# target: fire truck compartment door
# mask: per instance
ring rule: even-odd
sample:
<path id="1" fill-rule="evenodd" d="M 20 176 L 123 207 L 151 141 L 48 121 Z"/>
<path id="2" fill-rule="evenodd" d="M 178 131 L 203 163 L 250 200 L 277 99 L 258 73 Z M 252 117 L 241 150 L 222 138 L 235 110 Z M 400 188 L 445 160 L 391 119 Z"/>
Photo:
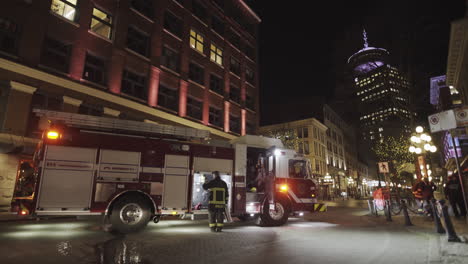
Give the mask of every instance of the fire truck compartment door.
<path id="1" fill-rule="evenodd" d="M 97 149 L 57 146 L 48 146 L 46 152 L 44 167 L 38 197 L 38 207 L 42 208 L 41 212 L 53 211 L 64 212 L 89 210 L 93 186 L 94 168 Z"/>
<path id="2" fill-rule="evenodd" d="M 140 152 L 121 151 L 113 150 L 101 149 L 100 154 L 100 161 L 98 179 L 106 181 L 134 181 L 138 180 L 139 169 L 140 165 Z"/>
<path id="3" fill-rule="evenodd" d="M 222 174 L 225 174 L 232 175 L 233 161 L 231 160 L 225 159 L 205 158 L 199 157 L 195 157 L 194 160 L 194 171 L 205 172 L 209 172 L 218 171 Z"/>
<path id="4" fill-rule="evenodd" d="M 173 155 L 165 155 L 165 169 L 162 206 L 163 208 L 172 209 L 187 209 L 188 180 L 189 170 L 189 156 Z"/>

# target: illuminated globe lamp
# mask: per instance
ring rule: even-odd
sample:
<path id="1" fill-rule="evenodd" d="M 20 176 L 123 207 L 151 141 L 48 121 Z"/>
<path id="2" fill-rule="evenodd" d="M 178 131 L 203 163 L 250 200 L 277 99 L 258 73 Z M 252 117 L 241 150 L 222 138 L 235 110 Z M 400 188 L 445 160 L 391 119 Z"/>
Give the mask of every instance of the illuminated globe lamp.
<path id="1" fill-rule="evenodd" d="M 437 147 L 431 144 L 432 139 L 430 135 L 424 133 L 423 127 L 419 126 L 414 130 L 417 132 L 410 137 L 411 145 L 409 148 L 409 152 L 416 154 L 417 157 L 415 166 L 417 170 L 417 172 L 415 175 L 418 180 L 423 177 L 427 177 L 431 178 L 430 175 L 431 174 L 429 164 L 426 164 L 425 157 L 425 153 L 433 153 L 437 151 Z"/>

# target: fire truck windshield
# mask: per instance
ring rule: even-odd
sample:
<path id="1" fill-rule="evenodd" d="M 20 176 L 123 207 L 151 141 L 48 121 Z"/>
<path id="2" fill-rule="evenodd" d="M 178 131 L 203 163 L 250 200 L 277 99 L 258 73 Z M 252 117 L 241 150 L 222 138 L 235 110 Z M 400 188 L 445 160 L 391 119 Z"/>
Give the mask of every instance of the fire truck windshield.
<path id="1" fill-rule="evenodd" d="M 305 160 L 295 160 L 291 159 L 290 161 L 289 159 L 289 177 L 292 178 L 309 178 L 309 171 L 307 165 L 307 161 Z"/>

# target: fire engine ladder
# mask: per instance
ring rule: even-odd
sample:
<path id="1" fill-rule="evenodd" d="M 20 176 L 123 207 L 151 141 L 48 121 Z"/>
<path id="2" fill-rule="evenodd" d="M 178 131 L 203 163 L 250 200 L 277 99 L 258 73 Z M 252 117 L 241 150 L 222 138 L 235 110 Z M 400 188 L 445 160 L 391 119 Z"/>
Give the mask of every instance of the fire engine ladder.
<path id="1" fill-rule="evenodd" d="M 112 130 L 129 131 L 137 132 L 141 133 L 170 135 L 188 138 L 195 138 L 204 139 L 209 137 L 210 133 L 208 130 L 204 130 L 184 127 L 179 127 L 167 125 L 148 123 L 136 121 L 116 119 L 116 118 L 99 117 L 87 115 L 38 109 L 33 109 L 33 111 L 37 116 L 53 121 L 57 121 L 71 127 Z"/>

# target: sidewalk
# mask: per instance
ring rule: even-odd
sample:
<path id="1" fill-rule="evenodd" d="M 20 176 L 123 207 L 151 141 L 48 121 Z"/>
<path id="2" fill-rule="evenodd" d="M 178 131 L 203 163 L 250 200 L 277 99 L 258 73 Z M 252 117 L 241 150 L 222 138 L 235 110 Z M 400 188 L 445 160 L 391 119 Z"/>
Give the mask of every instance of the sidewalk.
<path id="1" fill-rule="evenodd" d="M 406 227 L 403 213 L 392 217 L 392 222 L 387 222 L 383 212 L 380 212 L 380 217 L 371 216 L 367 216 L 370 220 L 379 225 L 390 225 L 396 227 L 404 227 L 407 231 L 415 233 L 422 236 L 426 236 L 429 241 L 428 255 L 427 264 L 445 264 L 468 263 L 468 225 L 466 221 L 467 220 L 451 218 L 456 234 L 462 241 L 461 243 L 455 242 L 448 242 L 447 234 L 437 234 L 434 223 L 429 217 L 417 215 L 410 215 L 410 219 L 413 225 Z M 443 219 L 440 220 L 445 229 L 445 224 Z"/>

